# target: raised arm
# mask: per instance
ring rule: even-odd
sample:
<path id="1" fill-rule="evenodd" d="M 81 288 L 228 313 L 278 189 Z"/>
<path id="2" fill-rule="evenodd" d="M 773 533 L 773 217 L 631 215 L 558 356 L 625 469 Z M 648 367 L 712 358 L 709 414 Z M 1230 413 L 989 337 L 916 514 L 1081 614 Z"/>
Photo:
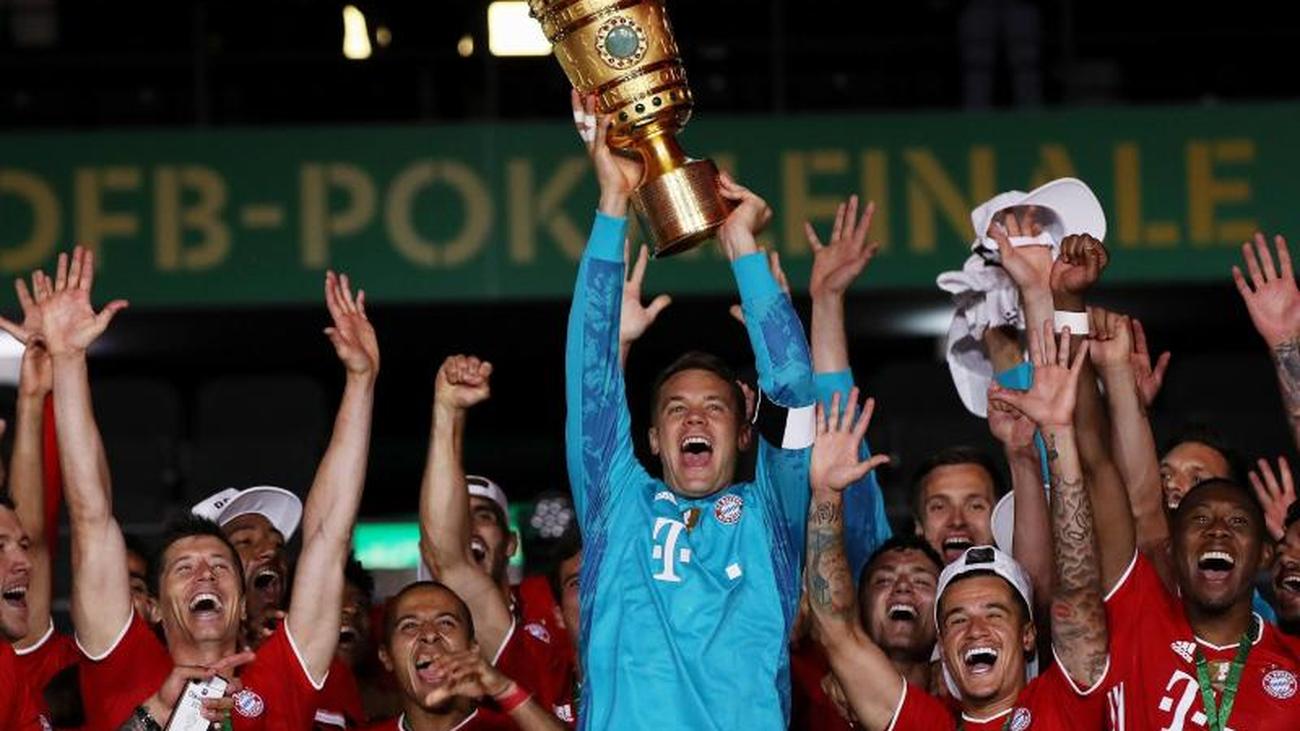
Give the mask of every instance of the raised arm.
<path id="1" fill-rule="evenodd" d="M 464 427 L 468 410 L 489 397 L 492 366 L 472 356 L 454 355 L 445 360 L 436 377 L 432 427 L 427 462 L 420 493 L 420 543 L 422 556 L 438 578 L 465 601 L 470 610 L 479 647 L 489 662 L 495 659 L 512 623 L 512 617 L 505 599 L 490 575 L 477 564 L 470 551 L 470 505 L 462 460 Z"/>
<path id="2" fill-rule="evenodd" d="M 1036 426 L 1032 420 L 1004 403 L 990 399 L 987 420 L 990 431 L 1002 446 L 1009 468 L 1015 503 L 1013 535 L 1013 556 L 1029 575 L 1033 583 L 1034 595 L 1041 603 L 1034 611 L 1042 610 L 1041 602 L 1051 594 L 1053 568 L 1051 547 L 1052 539 L 1047 497 L 1044 487 L 1039 454 L 1035 444 Z"/>
<path id="3" fill-rule="evenodd" d="M 1245 303 L 1253 324 L 1270 349 L 1280 386 L 1283 404 L 1295 444 L 1300 450 L 1300 291 L 1297 287 L 1287 244 L 1283 235 L 1275 236 L 1277 259 L 1276 265 L 1263 233 L 1255 233 L 1254 246 L 1247 242 L 1242 245 L 1243 256 L 1249 276 L 1248 282 L 1239 267 L 1233 266 L 1232 273 L 1235 284 Z"/>
<path id="4" fill-rule="evenodd" d="M 905 691 L 905 682 L 884 652 L 870 638 L 859 620 L 853 572 L 844 553 L 843 491 L 875 467 L 888 461 L 886 457 L 859 458 L 858 446 L 865 433 L 875 405 L 869 399 L 859 416 L 857 406 L 858 390 L 852 389 L 841 419 L 841 396 L 835 395 L 828 410 L 818 406 L 817 435 L 812 452 L 810 470 L 812 506 L 809 512 L 806 539 L 806 581 L 814 632 L 825 649 L 832 668 L 854 713 L 867 729 L 886 729 Z"/>
<path id="5" fill-rule="evenodd" d="M 305 504 L 302 527 L 303 542 L 294 580 L 294 587 L 286 625 L 312 682 L 318 685 L 323 683 L 337 645 L 344 593 L 344 569 L 364 485 L 370 437 L 375 382 L 379 367 L 379 353 L 376 335 L 366 315 L 364 290 L 353 297 L 347 276 L 328 272 L 325 281 L 325 300 L 334 324 L 325 331 L 346 371 L 346 384 L 329 444 L 319 466 Z"/>
<path id="6" fill-rule="evenodd" d="M 1101 586 L 1101 573 L 1091 500 L 1085 481 L 1074 434 L 1074 415 L 1080 373 L 1086 360 L 1088 344 L 1084 341 L 1072 361 L 1070 357 L 1071 344 L 1068 329 L 1062 332 L 1058 349 L 1050 324 L 1044 323 L 1043 330 L 1030 333 L 1030 352 L 1035 369 L 1033 385 L 1028 392 L 1017 392 L 994 386 L 989 397 L 1025 414 L 1037 424 L 1047 444 L 1050 479 L 1055 580 L 1052 595 L 1052 635 L 1054 651 L 1064 670 L 1078 688 L 1090 689 L 1102 678 L 1107 668 L 1109 642 Z"/>
<path id="7" fill-rule="evenodd" d="M 576 512 L 584 533 L 599 529 L 615 496 L 610 491 L 627 485 L 629 481 L 611 473 L 621 471 L 624 478 L 641 469 L 635 458 L 620 357 L 620 320 L 624 283 L 624 245 L 628 199 L 641 176 L 640 166 L 616 154 L 607 144 L 606 136 L 611 120 L 608 116 L 595 117 L 595 98 L 582 99 L 573 91 L 574 116 L 594 166 L 601 191 L 595 221 L 579 267 L 566 335 L 566 459 Z M 592 119 L 590 128 L 581 120 Z"/>
<path id="8" fill-rule="evenodd" d="M 1172 571 L 1168 551 L 1170 532 L 1163 505 L 1158 452 L 1146 409 L 1139 375 L 1134 368 L 1134 328 L 1129 317 L 1097 308 L 1090 308 L 1092 335 L 1090 358 L 1105 388 L 1111 423 L 1110 444 L 1125 486 L 1135 531 L 1136 546 L 1150 559 L 1168 586 L 1172 586 Z"/>
<path id="9" fill-rule="evenodd" d="M 51 606 L 52 582 L 49 534 L 46 525 L 43 473 L 43 446 L 45 402 L 53 387 L 52 360 L 42 338 L 30 336 L 41 329 L 40 307 L 22 279 L 17 279 L 14 286 L 25 317 L 22 324 L 16 327 L 18 338 L 27 343 L 21 361 L 16 401 L 13 450 L 9 467 L 9 492 L 16 506 L 18 517 L 29 539 L 29 558 L 31 566 L 26 600 L 28 609 L 28 634 L 13 644 L 20 651 L 32 647 L 46 637 L 51 628 Z"/>
<path id="10" fill-rule="evenodd" d="M 79 645 L 92 658 L 107 652 L 129 621 L 132 610 L 124 539 L 112 513 L 109 479 L 102 462 L 103 444 L 93 415 L 86 351 L 103 332 L 117 313 L 128 303 L 117 299 L 95 314 L 89 300 L 94 277 L 94 253 L 78 247 L 70 258 L 60 254 L 54 281 L 41 277 L 41 326 L 39 334 L 51 355 L 57 440 L 71 530 L 72 588 L 72 616 Z"/>
<path id="11" fill-rule="evenodd" d="M 846 400 L 854 384 L 848 353 L 845 319 L 845 298 L 847 290 L 862 273 L 879 249 L 879 244 L 866 242 L 876 205 L 870 201 L 859 218 L 858 213 L 859 199 L 855 194 L 845 203 L 839 204 L 829 240 L 824 245 L 810 222 L 805 222 L 805 234 L 812 251 L 813 261 L 809 285 L 812 307 L 810 340 L 817 401 L 827 408 L 835 392 Z M 844 496 L 845 550 L 855 577 L 875 549 L 892 534 L 884 509 L 883 496 L 874 471 L 870 471 L 864 478 L 847 489 Z M 871 458 L 871 450 L 865 438 L 860 445 L 860 456 L 864 459 Z"/>

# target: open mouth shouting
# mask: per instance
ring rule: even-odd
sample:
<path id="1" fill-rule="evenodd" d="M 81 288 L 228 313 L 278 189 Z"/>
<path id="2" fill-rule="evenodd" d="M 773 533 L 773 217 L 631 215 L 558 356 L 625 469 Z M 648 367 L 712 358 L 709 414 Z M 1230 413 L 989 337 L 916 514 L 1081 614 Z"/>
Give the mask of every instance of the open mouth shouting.
<path id="1" fill-rule="evenodd" d="M 1227 580 L 1235 567 L 1235 560 L 1228 552 L 1217 550 L 1203 551 L 1198 558 L 1197 565 L 1198 572 L 1205 580 L 1213 582 L 1221 582 Z"/>
<path id="2" fill-rule="evenodd" d="M 486 542 L 480 536 L 475 535 L 470 538 L 470 551 L 473 558 L 476 563 L 483 565 L 488 554 L 488 548 Z"/>
<path id="3" fill-rule="evenodd" d="M 253 588 L 260 591 L 265 591 L 272 588 L 281 578 L 279 572 L 269 566 L 263 568 L 256 573 L 253 579 Z"/>
<path id="4" fill-rule="evenodd" d="M 434 660 L 437 655 L 430 653 L 418 653 L 413 656 L 414 675 L 423 685 L 434 687 L 442 685 L 447 679 L 445 675 L 434 666 Z"/>
<path id="5" fill-rule="evenodd" d="M 709 466 L 713 453 L 713 444 L 711 439 L 704 435 L 688 435 L 683 437 L 679 445 L 683 465 L 688 469 L 697 468 L 705 468 Z"/>
<path id="6" fill-rule="evenodd" d="M 959 532 L 948 535 L 943 541 L 942 546 L 945 562 L 950 563 L 958 559 L 969 548 L 975 545 L 973 540 L 968 534 Z"/>
<path id="7" fill-rule="evenodd" d="M 27 604 L 26 596 L 28 589 L 27 579 L 23 578 L 0 590 L 0 598 L 6 606 L 17 609 L 27 609 Z"/>
<path id="8" fill-rule="evenodd" d="M 992 672 L 999 656 L 999 650 L 993 646 L 983 645 L 969 647 L 963 654 L 962 660 L 968 673 L 973 676 L 983 676 Z"/>
<path id="9" fill-rule="evenodd" d="M 219 596 L 211 592 L 201 591 L 192 596 L 189 602 L 188 609 L 192 616 L 202 620 L 217 619 L 221 618 L 224 606 Z"/>
<path id="10" fill-rule="evenodd" d="M 359 636 L 357 630 L 350 625 L 345 624 L 341 627 L 338 641 L 340 646 L 351 646 L 357 641 Z"/>
<path id="11" fill-rule="evenodd" d="M 1279 602 L 1300 603 L 1300 562 L 1284 559 L 1280 562 L 1278 572 L 1274 581 L 1274 588 Z"/>
<path id="12" fill-rule="evenodd" d="M 899 602 L 889 605 L 887 612 L 887 616 L 889 620 L 899 622 L 914 622 L 918 619 L 919 613 L 916 607 L 912 604 Z"/>

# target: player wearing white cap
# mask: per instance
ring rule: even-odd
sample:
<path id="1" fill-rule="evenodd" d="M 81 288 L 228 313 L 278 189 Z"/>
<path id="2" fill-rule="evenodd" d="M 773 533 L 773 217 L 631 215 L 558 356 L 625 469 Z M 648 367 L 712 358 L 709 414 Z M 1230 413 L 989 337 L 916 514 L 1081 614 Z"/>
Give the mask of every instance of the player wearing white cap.
<path id="1" fill-rule="evenodd" d="M 428 461 L 422 485 L 420 502 L 421 554 L 438 579 L 462 598 L 473 616 L 477 644 L 484 657 L 531 692 L 549 709 L 555 706 L 570 675 L 570 660 L 542 633 L 525 630 L 512 610 L 512 598 L 505 568 L 517 542 L 507 523 L 508 507 L 504 491 L 489 479 L 465 475 L 462 460 L 462 446 L 468 410 L 489 398 L 492 365 L 472 356 L 455 355 L 447 358 L 437 373 Z"/>
<path id="2" fill-rule="evenodd" d="M 1035 364 L 1034 384 L 1026 394 L 991 388 L 990 398 L 1017 409 L 1037 423 L 1048 443 L 1052 486 L 1052 515 L 1057 580 L 1053 592 L 1053 644 L 1059 662 L 1027 684 L 1023 665 L 1036 646 L 1032 586 L 1022 567 L 992 546 L 973 546 L 941 573 L 936 594 L 935 615 L 944 667 L 959 692 L 960 719 L 950 706 L 905 681 L 857 620 L 856 599 L 843 556 L 841 490 L 871 465 L 857 459 L 857 445 L 874 405 L 869 400 L 860 419 L 854 393 L 842 417 L 837 402 L 819 425 L 811 466 L 813 502 L 809 520 L 807 575 L 813 612 L 833 668 L 858 719 L 869 729 L 1026 729 L 1099 729 L 1104 725 L 1105 696 L 1097 691 L 1107 677 L 1108 645 L 1090 503 L 1075 447 L 1072 423 L 1078 376 L 1085 355 L 1082 351 L 1070 362 L 1068 337 L 1064 335 L 1058 352 L 1048 323 L 1041 337 L 1031 333 L 1031 356 Z"/>

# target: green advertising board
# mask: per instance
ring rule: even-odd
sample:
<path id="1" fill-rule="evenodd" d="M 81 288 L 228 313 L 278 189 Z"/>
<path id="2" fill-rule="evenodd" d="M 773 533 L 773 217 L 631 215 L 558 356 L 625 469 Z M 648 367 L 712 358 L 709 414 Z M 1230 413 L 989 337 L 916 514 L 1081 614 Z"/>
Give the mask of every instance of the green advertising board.
<path id="1" fill-rule="evenodd" d="M 96 248 L 103 265 L 99 291 L 143 305 L 174 306 L 315 302 L 326 267 L 345 270 L 378 302 L 566 298 L 588 229 L 596 195 L 595 182 L 570 123 L 551 123 L 8 134 L 0 135 L 0 275 L 10 276 L 49 264 L 60 249 L 79 243 Z M 1225 281 L 1239 243 L 1256 229 L 1300 231 L 1296 170 L 1300 170 L 1300 104 L 1199 108 L 1143 108 L 965 114 L 952 113 L 730 118 L 702 114 L 681 138 L 690 153 L 713 158 L 770 201 L 777 213 L 766 242 L 781 251 L 793 283 L 806 281 L 808 259 L 802 221 L 827 228 L 838 199 L 857 191 L 879 203 L 873 235 L 886 246 L 862 287 L 931 288 L 938 272 L 959 268 L 971 237 L 969 209 L 1000 190 L 1029 187 L 1068 174 L 1089 181 L 1106 208 L 1113 259 L 1109 282 Z M 723 293 L 733 286 L 715 246 L 652 265 L 650 288 L 681 293 Z"/>

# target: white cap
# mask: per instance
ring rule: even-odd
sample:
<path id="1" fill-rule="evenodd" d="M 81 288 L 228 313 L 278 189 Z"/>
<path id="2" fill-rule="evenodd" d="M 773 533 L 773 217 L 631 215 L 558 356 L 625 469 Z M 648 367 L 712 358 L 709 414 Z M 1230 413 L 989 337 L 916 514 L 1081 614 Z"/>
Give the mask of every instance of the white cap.
<path id="1" fill-rule="evenodd" d="M 1065 237 L 1072 234 L 1088 234 L 1103 241 L 1106 233 L 1105 215 L 1097 197 L 1084 182 L 1075 178 L 1061 178 L 1049 182 L 1027 193 L 1013 190 L 999 194 L 971 211 L 971 219 L 976 239 L 972 249 L 983 249 L 997 255 L 997 242 L 987 236 L 987 232 L 997 213 L 1009 208 L 1032 205 L 1054 214 L 1040 223 L 1045 233 L 1052 238 L 1054 252 Z"/>
<path id="2" fill-rule="evenodd" d="M 495 503 L 509 519 L 509 506 L 506 494 L 502 488 L 491 480 L 485 477 L 474 475 L 467 475 L 466 480 L 468 491 L 471 496 L 483 497 Z"/>
<path id="3" fill-rule="evenodd" d="M 211 520 L 222 526 L 242 515 L 255 514 L 265 517 L 288 543 L 299 526 L 303 510 L 302 502 L 295 494 L 282 488 L 271 486 L 256 486 L 243 490 L 228 488 L 214 494 L 194 505 L 191 510 L 193 514 Z"/>
<path id="4" fill-rule="evenodd" d="M 942 273 L 935 281 L 940 288 L 952 295 L 955 308 L 945 343 L 945 353 L 956 390 L 963 403 L 970 412 L 983 418 L 987 416 L 987 391 L 995 373 L 983 340 L 988 329 L 1009 326 L 1023 329 L 1023 318 L 1020 310 L 1019 291 L 1001 266 L 989 265 L 980 254 L 972 254 L 964 264 L 962 270 Z"/>
<path id="5" fill-rule="evenodd" d="M 947 587 L 961 576 L 976 572 L 989 572 L 1007 581 L 1017 592 L 1024 601 L 1026 609 L 1033 613 L 1032 588 L 1029 576 L 1021 566 L 1008 554 L 993 546 L 976 546 L 967 549 L 960 558 L 946 566 L 940 574 L 934 604 L 935 624 L 939 626 L 939 608 L 942 596 Z"/>
<path id="6" fill-rule="evenodd" d="M 991 531 L 997 548 L 1007 554 L 1014 554 L 1013 545 L 1015 514 L 1015 505 L 1014 492 L 1009 492 L 996 503 L 991 515 Z"/>

